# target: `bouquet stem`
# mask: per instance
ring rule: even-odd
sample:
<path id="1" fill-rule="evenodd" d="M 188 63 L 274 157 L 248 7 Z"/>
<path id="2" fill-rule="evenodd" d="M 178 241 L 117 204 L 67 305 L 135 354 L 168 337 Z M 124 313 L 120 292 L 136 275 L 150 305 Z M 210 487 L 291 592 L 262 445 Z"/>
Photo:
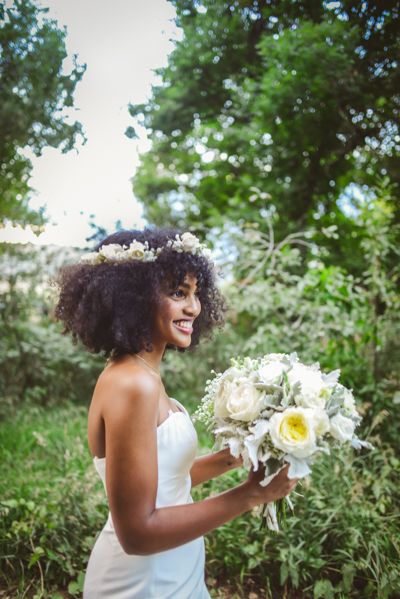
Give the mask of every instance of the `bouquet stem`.
<path id="1" fill-rule="evenodd" d="M 260 525 L 259 530 L 263 530 L 268 529 L 274 532 L 279 532 L 281 525 L 285 523 L 286 519 L 286 498 L 281 498 L 275 502 L 264 504 L 262 507 L 262 512 L 261 521 Z"/>

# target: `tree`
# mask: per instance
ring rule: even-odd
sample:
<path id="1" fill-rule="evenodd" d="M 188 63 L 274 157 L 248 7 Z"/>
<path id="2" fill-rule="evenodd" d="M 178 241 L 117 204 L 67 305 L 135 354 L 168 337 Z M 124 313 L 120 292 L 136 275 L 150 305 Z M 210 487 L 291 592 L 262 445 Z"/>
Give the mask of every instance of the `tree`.
<path id="1" fill-rule="evenodd" d="M 255 220 L 265 227 L 265 209 L 258 201 L 250 201 L 255 186 L 271 197 L 278 213 L 277 232 L 284 235 L 319 220 L 323 226 L 337 224 L 346 233 L 358 235 L 358 226 L 343 213 L 338 202 L 341 193 L 350 183 L 372 186 L 378 174 L 387 174 L 392 181 L 399 183 L 398 167 L 399 71 L 397 67 L 399 3 L 393 0 L 384 3 L 343 0 L 339 3 L 293 1 L 221 0 L 174 0 L 177 12 L 177 23 L 183 30 L 183 39 L 177 42 L 167 67 L 158 71 L 163 83 L 153 88 L 153 95 L 148 103 L 130 107 L 131 114 L 148 128 L 153 142 L 151 151 L 145 155 L 134 179 L 134 191 L 144 205 L 146 217 L 155 222 L 191 223 L 194 227 L 219 227 L 225 221 Z M 349 255 L 346 239 L 341 255 L 345 260 Z"/>
<path id="2" fill-rule="evenodd" d="M 67 123 L 61 111 L 73 106 L 73 95 L 77 82 L 82 78 L 85 67 L 77 64 L 76 56 L 73 57 L 73 67 L 70 73 L 63 74 L 63 62 L 67 55 L 65 44 L 66 30 L 61 30 L 55 21 L 44 16 L 49 9 L 40 8 L 31 0 L 17 0 L 7 9 L 4 1 L 0 3 L 0 190 L 1 222 L 9 221 L 22 224 L 41 225 L 45 218 L 42 210 L 36 212 L 29 207 L 31 162 L 21 151 L 27 147 L 39 156 L 45 146 L 60 147 L 64 153 L 74 146 L 77 136 L 83 133 L 79 122 Z"/>

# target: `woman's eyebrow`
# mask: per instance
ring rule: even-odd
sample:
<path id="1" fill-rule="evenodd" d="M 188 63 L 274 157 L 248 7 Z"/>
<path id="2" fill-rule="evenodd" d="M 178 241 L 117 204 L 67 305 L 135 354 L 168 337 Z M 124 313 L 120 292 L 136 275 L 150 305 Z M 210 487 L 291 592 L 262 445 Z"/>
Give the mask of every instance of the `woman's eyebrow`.
<path id="1" fill-rule="evenodd" d="M 188 283 L 184 282 L 182 282 L 180 286 L 181 286 L 187 289 L 190 289 L 191 287 Z M 199 291 L 198 287 L 196 285 L 196 287 L 195 291 Z"/>

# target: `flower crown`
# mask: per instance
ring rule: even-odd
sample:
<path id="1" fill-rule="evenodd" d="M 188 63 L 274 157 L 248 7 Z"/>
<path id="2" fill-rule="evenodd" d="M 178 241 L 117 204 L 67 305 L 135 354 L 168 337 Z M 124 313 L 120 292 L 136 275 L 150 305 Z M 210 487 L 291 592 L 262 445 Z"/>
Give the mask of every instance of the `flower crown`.
<path id="1" fill-rule="evenodd" d="M 154 249 L 149 247 L 148 241 L 141 242 L 134 239 L 129 246 L 117 244 L 112 244 L 104 245 L 97 251 L 84 254 L 80 257 L 80 262 L 93 265 L 105 262 L 126 262 L 132 260 L 136 260 L 144 262 L 151 262 L 155 261 L 163 250 L 170 248 L 178 253 L 185 252 L 191 253 L 197 255 L 203 255 L 209 259 L 211 252 L 196 236 L 189 232 L 185 232 L 181 236 L 177 234 L 173 240 L 168 240 L 165 246 Z"/>

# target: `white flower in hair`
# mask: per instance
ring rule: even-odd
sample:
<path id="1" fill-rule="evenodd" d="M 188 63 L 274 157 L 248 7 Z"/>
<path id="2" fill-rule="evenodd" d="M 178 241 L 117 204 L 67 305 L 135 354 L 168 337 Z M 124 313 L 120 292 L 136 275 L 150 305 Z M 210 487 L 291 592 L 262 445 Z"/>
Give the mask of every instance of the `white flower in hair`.
<path id="1" fill-rule="evenodd" d="M 86 254 L 83 254 L 80 258 L 80 262 L 85 263 L 91 264 L 95 264 L 101 262 L 101 255 L 97 252 L 90 252 Z"/>
<path id="2" fill-rule="evenodd" d="M 211 250 L 205 247 L 196 236 L 189 232 L 185 232 L 181 236 L 177 234 L 174 240 L 168 240 L 166 246 L 153 249 L 149 247 L 148 241 L 142 242 L 134 239 L 129 246 L 114 244 L 103 245 L 97 252 L 91 252 L 80 257 L 81 263 L 96 264 L 104 262 L 123 262 L 133 260 L 148 262 L 155 261 L 165 248 L 170 248 L 179 253 L 186 252 L 198 255 L 202 255 L 209 258 L 211 254 Z"/>
<path id="3" fill-rule="evenodd" d="M 181 237 L 182 246 L 184 251 L 193 253 L 197 250 L 201 248 L 201 244 L 199 240 L 196 236 L 189 232 L 185 232 Z"/>
<path id="4" fill-rule="evenodd" d="M 100 248 L 99 253 L 105 261 L 106 260 L 118 260 L 122 257 L 121 255 L 124 250 L 123 246 L 122 246 L 118 244 L 107 244 L 109 245 L 104 245 Z"/>
<path id="5" fill-rule="evenodd" d="M 152 261 L 157 258 L 154 254 L 154 250 L 150 250 L 147 241 L 143 243 L 136 240 L 133 240 L 130 245 L 124 253 L 125 260 L 134 259 L 142 261 Z"/>
<path id="6" fill-rule="evenodd" d="M 180 253 L 182 252 L 186 252 L 198 255 L 202 254 L 208 257 L 210 254 L 208 249 L 200 241 L 196 236 L 189 232 L 186 232 L 181 235 L 183 236 L 176 235 L 174 240 L 170 240 L 167 242 L 167 246 Z"/>

